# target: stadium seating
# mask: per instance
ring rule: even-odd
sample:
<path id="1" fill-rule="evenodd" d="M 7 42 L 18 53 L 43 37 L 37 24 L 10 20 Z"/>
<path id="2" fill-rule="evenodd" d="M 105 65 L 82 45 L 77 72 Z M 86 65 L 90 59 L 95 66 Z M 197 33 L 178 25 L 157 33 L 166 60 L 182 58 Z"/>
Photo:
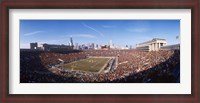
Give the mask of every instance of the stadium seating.
<path id="1" fill-rule="evenodd" d="M 94 83 L 99 82 L 106 83 L 108 82 L 119 83 L 159 83 L 163 82 L 168 83 L 175 82 L 179 82 L 180 76 L 179 78 L 180 68 L 180 50 L 165 50 L 148 52 L 144 52 L 133 50 L 90 50 L 86 51 L 75 52 L 65 53 L 46 52 L 38 51 L 20 51 L 20 83 L 49 83 L 53 82 L 62 83 L 71 83 L 75 82 L 82 83 Z M 60 59 L 64 61 L 64 63 L 68 63 L 79 60 L 87 58 L 89 56 L 114 57 L 118 57 L 118 64 L 116 69 L 113 69 L 108 72 L 104 73 L 97 73 L 81 71 L 65 70 L 60 69 L 54 66 L 61 62 L 57 60 Z"/>

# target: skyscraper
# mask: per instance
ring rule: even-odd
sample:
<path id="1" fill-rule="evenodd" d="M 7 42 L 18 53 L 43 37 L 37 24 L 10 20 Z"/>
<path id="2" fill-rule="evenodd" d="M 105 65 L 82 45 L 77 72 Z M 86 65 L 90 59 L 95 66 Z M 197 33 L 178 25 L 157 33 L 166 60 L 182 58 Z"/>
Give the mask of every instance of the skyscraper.
<path id="1" fill-rule="evenodd" d="M 94 49 L 95 48 L 95 44 L 93 42 L 91 45 L 91 49 Z"/>
<path id="2" fill-rule="evenodd" d="M 110 40 L 110 44 L 109 44 L 111 48 L 112 44 L 112 40 Z"/>
<path id="3" fill-rule="evenodd" d="M 78 49 L 77 50 L 79 49 L 78 45 L 79 47 L 78 43 L 75 43 L 75 45 L 74 49 Z"/>
<path id="4" fill-rule="evenodd" d="M 71 36 L 70 38 L 70 44 L 72 45 L 70 45 L 72 48 L 73 50 L 74 45 L 73 44 L 73 40 Z"/>
<path id="5" fill-rule="evenodd" d="M 112 40 L 111 39 L 109 45 L 112 50 L 113 47 Z"/>
<path id="6" fill-rule="evenodd" d="M 75 46 L 73 44 L 73 40 L 71 36 L 70 39 L 71 46 Z"/>

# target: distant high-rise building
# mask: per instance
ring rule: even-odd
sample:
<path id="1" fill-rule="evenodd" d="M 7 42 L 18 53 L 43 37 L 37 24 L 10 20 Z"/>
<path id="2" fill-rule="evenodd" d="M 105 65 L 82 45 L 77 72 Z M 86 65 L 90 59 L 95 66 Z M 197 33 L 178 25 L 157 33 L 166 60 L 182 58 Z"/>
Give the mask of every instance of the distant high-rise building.
<path id="1" fill-rule="evenodd" d="M 94 49 L 99 49 L 98 44 L 94 44 Z"/>
<path id="2" fill-rule="evenodd" d="M 91 45 L 91 49 L 94 49 L 95 48 L 95 44 L 93 42 Z"/>
<path id="3" fill-rule="evenodd" d="M 72 48 L 74 47 L 73 42 L 73 40 L 71 36 L 70 38 L 70 44 L 72 45 L 69 45 L 73 47 Z"/>
<path id="4" fill-rule="evenodd" d="M 82 50 L 82 46 L 80 44 L 78 47 L 79 50 Z"/>
<path id="5" fill-rule="evenodd" d="M 98 44 L 96 44 L 96 48 L 98 48 Z"/>
<path id="6" fill-rule="evenodd" d="M 111 39 L 109 44 L 110 48 L 113 48 L 112 40 Z"/>
<path id="7" fill-rule="evenodd" d="M 110 40 L 110 44 L 108 45 L 112 46 L 112 40 Z"/>
<path id="8" fill-rule="evenodd" d="M 83 50 L 87 49 L 87 46 L 84 44 L 81 45 L 81 50 Z"/>
<path id="9" fill-rule="evenodd" d="M 79 47 L 78 43 L 75 43 L 75 48 L 73 49 L 79 49 Z"/>
<path id="10" fill-rule="evenodd" d="M 132 49 L 132 45 L 131 44 L 129 49 Z"/>

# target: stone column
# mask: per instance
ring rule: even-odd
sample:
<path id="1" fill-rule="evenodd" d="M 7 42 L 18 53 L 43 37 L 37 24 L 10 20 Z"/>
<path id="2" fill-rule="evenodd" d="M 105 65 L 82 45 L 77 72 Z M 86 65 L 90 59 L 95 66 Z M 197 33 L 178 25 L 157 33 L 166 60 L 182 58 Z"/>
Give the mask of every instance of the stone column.
<path id="1" fill-rule="evenodd" d="M 154 43 L 152 43 L 152 51 L 154 51 Z"/>
<path id="2" fill-rule="evenodd" d="M 156 52 L 158 48 L 158 43 L 156 43 Z"/>
<path id="3" fill-rule="evenodd" d="M 149 47 L 149 51 L 153 50 L 152 49 L 152 44 L 150 44 Z"/>

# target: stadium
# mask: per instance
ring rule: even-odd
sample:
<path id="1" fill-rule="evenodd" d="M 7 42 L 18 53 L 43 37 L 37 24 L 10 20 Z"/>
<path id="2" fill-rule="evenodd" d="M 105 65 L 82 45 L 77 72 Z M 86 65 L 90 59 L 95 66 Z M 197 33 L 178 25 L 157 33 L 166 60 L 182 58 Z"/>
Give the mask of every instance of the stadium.
<path id="1" fill-rule="evenodd" d="M 111 50 L 72 50 L 63 52 L 47 51 L 20 51 L 20 83 L 175 83 L 180 82 L 180 50 L 168 50 L 150 51 L 148 52 L 135 49 L 121 50 L 115 50 L 109 49 Z"/>
<path id="2" fill-rule="evenodd" d="M 21 20 L 20 23 L 20 76 L 20 83 L 180 83 L 180 20 L 113 20 L 107 19 L 99 20 L 91 19 L 85 20 Z"/>

